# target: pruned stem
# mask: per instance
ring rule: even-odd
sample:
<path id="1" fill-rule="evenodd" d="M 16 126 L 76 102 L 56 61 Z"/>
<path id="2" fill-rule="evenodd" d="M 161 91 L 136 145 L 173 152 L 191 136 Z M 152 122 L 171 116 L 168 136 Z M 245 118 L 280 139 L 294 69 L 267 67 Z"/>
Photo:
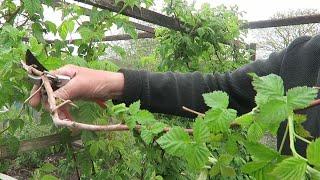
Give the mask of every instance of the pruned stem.
<path id="1" fill-rule="evenodd" d="M 38 89 L 25 100 L 24 103 L 25 104 L 32 98 L 42 89 L 43 85 L 43 82 Z"/>
<path id="2" fill-rule="evenodd" d="M 31 73 L 35 75 L 41 76 L 42 82 L 43 82 L 43 86 L 47 94 L 48 98 L 49 109 L 51 110 L 51 115 L 53 122 L 57 127 L 61 126 L 63 127 L 67 127 L 75 129 L 79 129 L 93 131 L 126 131 L 130 130 L 128 126 L 123 124 L 109 125 L 97 125 L 81 123 L 73 121 L 71 121 L 68 119 L 60 119 L 58 112 L 59 107 L 60 107 L 67 103 L 71 102 L 67 100 L 63 103 L 57 106 L 56 103 L 56 99 L 54 96 L 53 90 L 51 86 L 50 81 L 47 77 L 43 72 L 39 71 L 32 67 L 27 65 L 23 62 L 21 62 L 23 68 L 27 70 L 27 72 Z M 190 129 L 185 129 L 186 133 L 192 134 L 194 130 Z M 135 129 L 140 130 L 141 126 L 140 125 L 136 125 Z M 163 131 L 166 132 L 170 130 L 170 128 L 164 128 Z"/>
<path id="3" fill-rule="evenodd" d="M 203 117 L 206 115 L 204 114 L 191 109 L 184 106 L 182 106 L 182 109 L 189 112 L 196 114 L 199 116 Z"/>

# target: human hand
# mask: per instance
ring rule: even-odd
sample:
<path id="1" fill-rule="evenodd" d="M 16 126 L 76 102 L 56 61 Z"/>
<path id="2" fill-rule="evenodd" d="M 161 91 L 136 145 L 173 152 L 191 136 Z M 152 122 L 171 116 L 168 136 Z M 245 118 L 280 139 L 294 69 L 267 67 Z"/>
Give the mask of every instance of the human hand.
<path id="1" fill-rule="evenodd" d="M 65 85 L 54 92 L 54 96 L 61 99 L 68 100 L 83 99 L 87 100 L 100 99 L 106 100 L 107 99 L 115 99 L 121 96 L 123 91 L 124 83 L 124 77 L 122 73 L 118 73 L 99 70 L 95 70 L 87 68 L 77 66 L 73 65 L 67 65 L 50 73 L 58 75 L 63 75 L 71 77 L 71 80 Z M 30 105 L 36 107 L 41 101 L 41 93 L 39 92 L 32 97 L 29 102 Z M 31 93 L 35 92 L 38 88 L 38 86 L 34 86 Z"/>

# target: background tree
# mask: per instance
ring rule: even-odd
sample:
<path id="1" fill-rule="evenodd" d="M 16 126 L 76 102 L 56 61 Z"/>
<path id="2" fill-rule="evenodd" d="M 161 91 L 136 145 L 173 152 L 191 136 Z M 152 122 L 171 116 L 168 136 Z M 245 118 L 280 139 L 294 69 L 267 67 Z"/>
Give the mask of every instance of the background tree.
<path id="1" fill-rule="evenodd" d="M 291 42 L 298 37 L 307 35 L 310 36 L 317 34 L 319 32 L 320 26 L 319 24 L 306 24 L 304 25 L 286 26 L 273 28 L 261 29 L 256 32 L 257 41 L 259 42 L 259 48 L 263 50 L 265 54 L 269 54 L 269 52 L 278 51 L 287 47 L 290 43 Z M 291 17 L 311 15 L 318 14 L 319 12 L 315 9 L 298 9 L 296 10 L 292 10 L 285 12 L 279 12 L 275 14 L 270 18 L 272 19 L 281 19 Z M 268 53 L 265 52 L 267 51 Z"/>

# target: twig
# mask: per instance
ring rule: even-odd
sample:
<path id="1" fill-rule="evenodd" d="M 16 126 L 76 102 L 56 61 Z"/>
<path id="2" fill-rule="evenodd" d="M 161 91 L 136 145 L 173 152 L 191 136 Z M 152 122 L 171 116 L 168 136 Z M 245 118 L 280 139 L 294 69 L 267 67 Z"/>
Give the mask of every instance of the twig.
<path id="1" fill-rule="evenodd" d="M 62 104 L 57 105 L 55 109 L 52 109 L 52 111 L 55 111 L 63 106 L 67 104 L 73 104 L 71 100 L 67 100 L 61 103 Z M 77 105 L 76 107 L 78 107 Z"/>
<path id="2" fill-rule="evenodd" d="M 278 151 L 280 154 L 283 148 L 284 142 L 285 144 L 286 137 L 288 133 L 289 128 L 288 123 L 287 124 L 283 138 L 281 142 L 280 147 Z"/>
<path id="3" fill-rule="evenodd" d="M 64 102 L 69 101 L 69 104 L 78 109 L 80 108 L 70 100 L 65 100 L 59 97 L 55 97 Z"/>
<path id="4" fill-rule="evenodd" d="M 184 106 L 182 106 L 182 109 L 189 112 L 196 114 L 202 117 L 203 117 L 206 115 L 204 114 L 191 109 Z"/>
<path id="5" fill-rule="evenodd" d="M 39 92 L 43 86 L 43 82 L 38 89 L 25 100 L 24 103 L 25 104 Z"/>

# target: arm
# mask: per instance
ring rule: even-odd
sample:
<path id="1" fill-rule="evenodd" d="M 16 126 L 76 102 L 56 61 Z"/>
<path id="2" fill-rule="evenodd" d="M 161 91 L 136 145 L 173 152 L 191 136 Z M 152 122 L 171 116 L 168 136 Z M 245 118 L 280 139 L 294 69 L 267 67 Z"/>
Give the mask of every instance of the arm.
<path id="1" fill-rule="evenodd" d="M 230 98 L 230 107 L 236 109 L 240 114 L 250 111 L 254 106 L 254 97 L 255 93 L 251 84 L 251 79 L 246 73 L 253 72 L 261 76 L 272 73 L 279 74 L 280 68 L 285 51 L 280 52 L 271 54 L 267 60 L 258 60 L 244 66 L 231 73 L 219 74 L 209 74 L 203 75 L 198 72 L 182 74 L 169 72 L 165 73 L 153 73 L 145 71 L 137 71 L 124 69 L 120 70 L 124 75 L 124 87 L 123 96 L 115 102 L 123 102 L 128 105 L 135 101 L 140 100 L 143 108 L 147 109 L 153 112 L 157 112 L 182 116 L 193 117 L 191 113 L 186 112 L 182 110 L 182 105 L 200 112 L 204 112 L 209 108 L 205 106 L 202 96 L 203 93 L 219 90 L 223 91 L 229 94 Z"/>
<path id="2" fill-rule="evenodd" d="M 143 108 L 155 112 L 170 114 L 189 117 L 194 117 L 194 115 L 182 110 L 182 105 L 200 112 L 204 112 L 209 108 L 205 106 L 202 96 L 203 93 L 219 90 L 223 91 L 229 94 L 230 98 L 230 107 L 235 109 L 241 114 L 250 111 L 254 106 L 254 97 L 255 93 L 252 87 L 250 78 L 246 73 L 253 72 L 259 75 L 266 75 L 272 73 L 279 74 L 280 68 L 285 51 L 271 54 L 267 60 L 257 60 L 231 73 L 219 74 L 208 74 L 204 75 L 198 72 L 184 74 L 168 72 L 166 73 L 152 73 L 147 71 L 121 70 L 117 73 L 104 71 L 101 71 L 70 65 L 65 66 L 51 73 L 70 76 L 72 78 L 66 85 L 54 92 L 54 96 L 64 99 L 114 99 L 114 102 L 119 103 L 123 102 L 128 105 L 140 99 Z M 30 101 L 30 105 L 37 106 L 40 102 L 41 96 L 38 92 Z M 32 93 L 38 88 L 35 86 Z"/>

